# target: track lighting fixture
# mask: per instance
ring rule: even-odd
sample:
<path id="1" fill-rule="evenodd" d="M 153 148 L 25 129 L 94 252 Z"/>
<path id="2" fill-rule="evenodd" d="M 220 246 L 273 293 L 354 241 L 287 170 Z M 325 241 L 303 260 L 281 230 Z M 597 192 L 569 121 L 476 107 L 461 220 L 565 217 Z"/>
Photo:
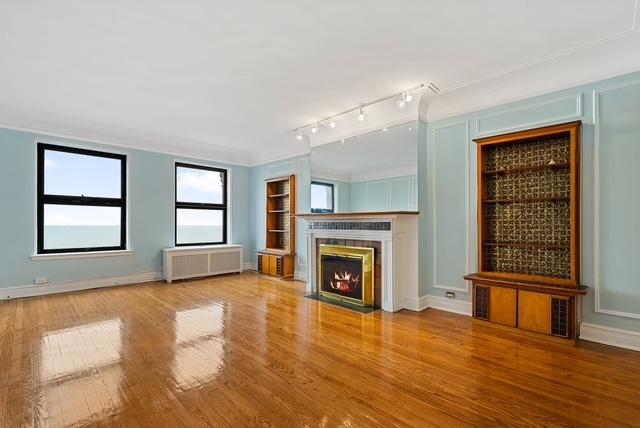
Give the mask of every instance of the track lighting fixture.
<path id="1" fill-rule="evenodd" d="M 436 94 L 441 90 L 431 81 L 428 85 L 422 84 L 408 89 L 399 93 L 377 99 L 366 103 L 362 103 L 358 106 L 319 120 L 289 131 L 291 133 L 295 133 L 298 140 L 303 140 L 304 134 L 301 132 L 306 129 L 310 129 L 312 134 L 317 134 L 322 124 L 327 125 L 333 130 L 337 125 L 335 118 L 358 111 L 358 121 L 362 122 L 365 120 L 364 109 L 369 106 L 395 99 L 397 107 L 401 110 L 406 110 L 407 104 L 413 100 L 412 92 L 422 89 L 426 87 Z"/>

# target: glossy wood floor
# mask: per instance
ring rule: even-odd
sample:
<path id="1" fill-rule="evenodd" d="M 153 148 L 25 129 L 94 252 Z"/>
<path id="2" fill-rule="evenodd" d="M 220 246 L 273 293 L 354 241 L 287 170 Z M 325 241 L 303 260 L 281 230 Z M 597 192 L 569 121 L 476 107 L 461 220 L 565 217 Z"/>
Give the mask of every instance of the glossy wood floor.
<path id="1" fill-rule="evenodd" d="M 282 282 L 250 274 L 171 284 L 144 284 L 20 300 L 0 302 L 0 426 L 227 426 L 340 427 L 545 425 L 550 426 L 640 426 L 640 353 L 582 341 L 576 348 L 542 342 L 484 326 L 474 325 L 469 318 L 437 311 L 361 314 L 305 298 L 302 283 Z"/>

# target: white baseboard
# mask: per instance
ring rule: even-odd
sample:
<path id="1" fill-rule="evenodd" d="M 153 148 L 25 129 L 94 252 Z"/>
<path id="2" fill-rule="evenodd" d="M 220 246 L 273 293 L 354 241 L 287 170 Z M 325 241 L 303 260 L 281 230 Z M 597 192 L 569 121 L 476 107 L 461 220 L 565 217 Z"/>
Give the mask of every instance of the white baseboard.
<path id="1" fill-rule="evenodd" d="M 640 351 L 640 333 L 636 332 L 587 323 L 582 323 L 580 326 L 580 339 L 609 345 L 619 347 L 636 351 Z"/>
<path id="2" fill-rule="evenodd" d="M 296 270 L 294 273 L 294 279 L 299 281 L 306 282 L 307 282 L 307 275 L 306 271 L 302 271 Z"/>
<path id="3" fill-rule="evenodd" d="M 147 272 L 123 275 L 58 282 L 54 282 L 40 285 L 29 285 L 5 288 L 0 288 L 0 300 L 5 300 L 46 295 L 60 293 L 123 285 L 155 281 L 162 280 L 162 271 L 151 271 Z"/>
<path id="4" fill-rule="evenodd" d="M 257 269 L 257 263 L 251 262 L 244 262 L 243 265 L 243 270 L 251 270 L 256 271 Z"/>
<path id="5" fill-rule="evenodd" d="M 428 295 L 417 298 L 405 298 L 402 303 L 402 308 L 418 312 L 425 310 L 423 309 L 432 308 L 464 315 L 471 316 L 472 312 L 470 302 L 431 295 Z"/>
<path id="6" fill-rule="evenodd" d="M 454 299 L 439 296 L 429 295 L 425 297 L 427 297 L 428 303 L 427 307 L 468 316 L 472 316 L 472 307 L 471 302 Z"/>
<path id="7" fill-rule="evenodd" d="M 405 298 L 402 306 L 406 309 L 418 312 L 428 308 L 429 296 L 422 296 L 416 299 L 414 298 Z"/>

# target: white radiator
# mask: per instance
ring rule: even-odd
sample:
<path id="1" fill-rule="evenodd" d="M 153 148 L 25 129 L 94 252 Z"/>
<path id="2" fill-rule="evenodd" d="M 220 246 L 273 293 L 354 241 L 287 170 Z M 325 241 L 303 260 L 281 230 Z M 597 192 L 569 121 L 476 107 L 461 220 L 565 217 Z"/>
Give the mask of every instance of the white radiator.
<path id="1" fill-rule="evenodd" d="M 243 263 L 242 258 L 243 245 L 218 245 L 216 246 L 182 247 L 167 248 L 163 250 L 163 275 L 165 280 L 170 283 L 174 280 L 206 276 L 229 273 L 242 272 L 242 267 Z"/>

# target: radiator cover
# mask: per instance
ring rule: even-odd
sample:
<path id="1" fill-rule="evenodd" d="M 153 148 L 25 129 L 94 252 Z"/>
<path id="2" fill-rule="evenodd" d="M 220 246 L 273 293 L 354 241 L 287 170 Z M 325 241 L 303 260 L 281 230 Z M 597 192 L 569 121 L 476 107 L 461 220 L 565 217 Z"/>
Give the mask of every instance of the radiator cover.
<path id="1" fill-rule="evenodd" d="M 166 282 L 170 283 L 174 280 L 207 276 L 229 273 L 238 273 L 242 272 L 243 259 L 242 255 L 243 249 L 241 245 L 215 245 L 217 246 L 185 247 L 169 248 L 163 250 L 163 275 Z"/>

